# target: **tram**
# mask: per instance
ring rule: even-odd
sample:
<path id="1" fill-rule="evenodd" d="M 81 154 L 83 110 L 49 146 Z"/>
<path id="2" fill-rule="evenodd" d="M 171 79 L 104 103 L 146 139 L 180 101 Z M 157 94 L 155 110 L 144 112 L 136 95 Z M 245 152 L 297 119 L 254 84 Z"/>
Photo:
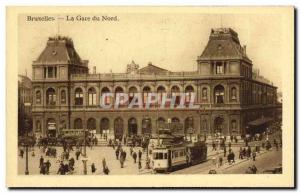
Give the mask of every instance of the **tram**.
<path id="1" fill-rule="evenodd" d="M 157 146 L 152 150 L 152 154 L 153 170 L 157 172 L 167 172 L 172 171 L 176 169 L 186 167 L 200 163 L 206 161 L 207 157 L 207 147 L 205 143 L 206 142 L 183 142 L 185 143 L 178 144 Z"/>

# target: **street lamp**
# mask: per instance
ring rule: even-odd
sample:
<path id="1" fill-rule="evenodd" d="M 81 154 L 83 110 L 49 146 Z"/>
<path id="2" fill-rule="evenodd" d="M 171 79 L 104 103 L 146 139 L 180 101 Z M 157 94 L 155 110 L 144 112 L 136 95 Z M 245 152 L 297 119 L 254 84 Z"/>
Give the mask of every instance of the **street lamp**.
<path id="1" fill-rule="evenodd" d="M 84 120 L 85 122 L 83 130 L 84 140 L 84 144 L 83 155 L 82 159 L 83 165 L 83 171 L 84 175 L 87 175 L 87 163 L 86 148 L 86 125 L 85 127 L 86 123 L 86 117 L 85 113 L 86 115 L 86 111 L 85 108 L 87 107 L 84 107 Z"/>
<path id="2" fill-rule="evenodd" d="M 24 126 L 26 133 L 24 142 L 25 148 L 25 160 L 26 158 L 25 163 L 25 175 L 29 175 L 28 162 L 28 148 L 30 141 L 28 134 L 29 124 L 28 120 L 29 122 L 29 120 L 25 118 L 24 122 Z"/>

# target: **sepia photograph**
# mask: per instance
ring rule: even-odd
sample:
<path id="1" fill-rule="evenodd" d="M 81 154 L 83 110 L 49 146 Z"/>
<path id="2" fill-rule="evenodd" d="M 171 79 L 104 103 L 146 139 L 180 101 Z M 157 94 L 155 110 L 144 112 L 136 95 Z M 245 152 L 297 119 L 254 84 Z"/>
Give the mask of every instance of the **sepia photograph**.
<path id="1" fill-rule="evenodd" d="M 12 168 L 11 172 L 7 172 L 7 186 L 12 187 L 255 187 L 294 187 L 294 14 L 294 7 L 104 7 L 7 7 L 7 97 L 7 169 Z"/>

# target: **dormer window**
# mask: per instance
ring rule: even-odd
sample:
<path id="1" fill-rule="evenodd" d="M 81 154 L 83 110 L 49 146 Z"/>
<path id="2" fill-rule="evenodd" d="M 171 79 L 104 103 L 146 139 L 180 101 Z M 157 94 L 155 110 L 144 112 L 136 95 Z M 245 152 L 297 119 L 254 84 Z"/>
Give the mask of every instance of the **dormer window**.
<path id="1" fill-rule="evenodd" d="M 52 55 L 56 55 L 57 53 L 56 49 L 55 51 L 54 49 L 52 52 Z"/>
<path id="2" fill-rule="evenodd" d="M 216 74 L 224 74 L 224 67 L 222 63 L 221 62 L 217 62 L 216 65 Z"/>

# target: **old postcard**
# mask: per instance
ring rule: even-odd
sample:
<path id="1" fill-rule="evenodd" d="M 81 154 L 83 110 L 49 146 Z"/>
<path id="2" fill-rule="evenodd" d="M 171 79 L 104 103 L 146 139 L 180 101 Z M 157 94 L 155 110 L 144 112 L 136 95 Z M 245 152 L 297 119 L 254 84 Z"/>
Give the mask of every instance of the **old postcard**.
<path id="1" fill-rule="evenodd" d="M 106 7 L 7 7 L 7 187 L 201 187 L 294 187 L 294 7 Z"/>

